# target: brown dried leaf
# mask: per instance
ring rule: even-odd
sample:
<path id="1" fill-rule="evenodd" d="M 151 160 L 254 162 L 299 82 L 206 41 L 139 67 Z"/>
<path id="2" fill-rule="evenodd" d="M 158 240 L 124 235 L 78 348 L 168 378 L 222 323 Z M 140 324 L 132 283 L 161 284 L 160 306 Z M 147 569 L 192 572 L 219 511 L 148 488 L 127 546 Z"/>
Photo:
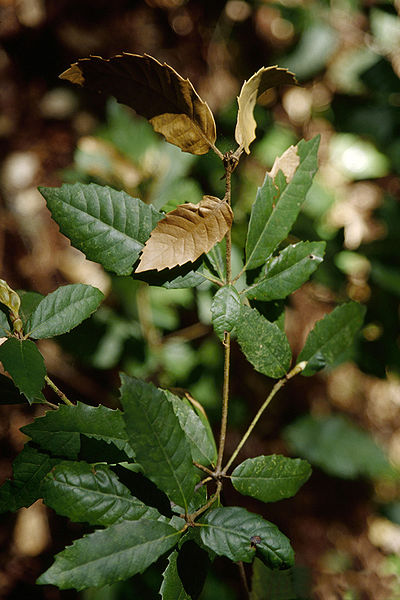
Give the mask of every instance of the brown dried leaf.
<path id="1" fill-rule="evenodd" d="M 165 218 L 159 221 L 142 251 L 141 260 L 135 272 L 145 271 L 154 269 L 160 271 L 166 268 L 172 268 L 190 261 L 194 262 L 201 254 L 206 253 L 217 243 L 221 241 L 232 225 L 233 215 L 231 208 L 224 200 L 211 196 L 204 196 L 200 204 L 187 203 L 179 206 L 174 210 L 167 214 Z"/>
<path id="2" fill-rule="evenodd" d="M 214 118 L 208 105 L 198 95 L 190 81 L 181 77 L 172 67 L 161 63 L 151 56 L 123 53 L 109 59 L 93 56 L 81 59 L 60 75 L 60 78 L 96 91 L 115 96 L 118 101 L 133 108 L 137 113 L 147 118 L 155 130 L 163 135 L 167 141 L 178 146 L 184 151 L 198 155 L 206 153 L 213 147 L 216 139 L 216 130 Z"/>
<path id="3" fill-rule="evenodd" d="M 256 122 L 253 115 L 254 108 L 257 100 L 260 96 L 268 90 L 279 85 L 297 85 L 295 75 L 286 69 L 275 66 L 270 67 L 263 67 L 252 76 L 249 80 L 244 82 L 238 100 L 239 109 L 235 133 L 235 138 L 238 144 L 249 154 L 249 146 L 255 138 Z"/>
<path id="4" fill-rule="evenodd" d="M 268 174 L 273 180 L 276 176 L 279 170 L 281 170 L 285 176 L 287 183 L 289 183 L 293 177 L 300 163 L 300 158 L 297 152 L 297 147 L 292 145 L 279 157 L 276 158 L 272 167 Z"/>

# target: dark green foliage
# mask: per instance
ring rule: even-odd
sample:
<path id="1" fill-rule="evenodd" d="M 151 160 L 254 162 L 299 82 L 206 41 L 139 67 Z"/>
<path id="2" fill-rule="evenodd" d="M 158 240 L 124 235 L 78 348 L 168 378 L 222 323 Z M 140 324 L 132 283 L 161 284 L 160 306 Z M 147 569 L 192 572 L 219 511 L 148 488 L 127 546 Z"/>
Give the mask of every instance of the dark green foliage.
<path id="1" fill-rule="evenodd" d="M 92 286 L 80 284 L 62 286 L 41 300 L 33 311 L 26 325 L 27 334 L 34 339 L 48 338 L 68 332 L 90 316 L 98 307 L 104 297 L 100 291 Z"/>
<path id="2" fill-rule="evenodd" d="M 42 490 L 44 502 L 58 513 L 69 517 L 72 521 L 87 522 L 93 525 L 100 525 L 107 526 L 122 520 L 137 520 L 143 518 L 157 519 L 159 514 L 155 509 L 149 507 L 131 495 L 129 491 L 118 479 L 111 469 L 105 465 L 90 465 L 85 462 L 61 462 L 43 479 Z"/>
<path id="3" fill-rule="evenodd" d="M 234 561 L 251 562 L 257 553 L 264 562 L 273 568 L 283 568 L 291 566 L 294 561 L 294 554 L 288 539 L 282 534 L 276 526 L 258 516 L 238 507 L 224 507 L 211 510 L 203 520 L 200 532 L 202 542 L 216 553 L 227 557 Z"/>
<path id="4" fill-rule="evenodd" d="M 125 579 L 144 570 L 177 543 L 181 533 L 166 523 L 152 520 L 142 519 L 138 521 L 122 521 L 103 530 L 99 530 L 80 539 L 57 555 L 54 564 L 38 580 L 38 584 L 51 584 L 56 585 L 61 589 L 73 588 L 80 590 L 93 586 L 98 587 Z"/>
<path id="5" fill-rule="evenodd" d="M 291 352 L 289 344 L 285 334 L 276 324 L 270 322 L 266 319 L 256 310 L 246 306 L 242 305 L 239 318 L 236 327 L 237 338 L 241 348 L 246 357 L 256 370 L 270 377 L 278 378 L 283 376 L 289 369 L 291 358 Z"/>
<path id="6" fill-rule="evenodd" d="M 122 375 L 121 400 L 124 410 L 124 419 L 130 443 L 135 452 L 136 459 L 141 465 L 146 475 L 177 504 L 186 510 L 189 502 L 194 493 L 194 488 L 197 477 L 192 461 L 190 444 L 181 427 L 172 405 L 165 394 L 150 384 Z"/>
<path id="7" fill-rule="evenodd" d="M 124 429 L 122 413 L 118 410 L 112 410 L 102 406 L 94 407 L 79 403 L 75 406 L 61 406 L 55 411 L 47 412 L 45 416 L 22 428 L 22 431 L 44 450 L 49 451 L 56 455 L 71 459 L 77 459 L 81 448 L 81 435 L 114 444 L 118 449 L 126 452 L 126 457 L 133 457 L 133 452 L 128 442 L 128 437 Z"/>
<path id="8" fill-rule="evenodd" d="M 300 243 L 286 247 L 278 256 L 271 259 L 267 262 L 260 275 L 253 284 L 245 290 L 246 296 L 251 299 L 269 301 L 284 298 L 297 289 L 308 280 L 311 274 L 316 270 L 323 259 L 326 242 L 300 242 Z"/>
<path id="9" fill-rule="evenodd" d="M 291 459 L 283 456 L 271 455 L 269 456 L 259 456 L 255 458 L 246 460 L 235 468 L 232 474 L 232 482 L 235 488 L 244 495 L 248 495 L 266 502 L 272 502 L 287 498 L 294 496 L 302 485 L 307 481 L 311 474 L 311 469 L 309 464 L 305 461 L 298 459 Z"/>
<path id="10" fill-rule="evenodd" d="M 44 399 L 41 391 L 45 384 L 45 379 L 46 371 L 43 358 L 36 345 L 31 340 L 20 340 L 14 337 L 6 340 L 0 347 L 0 359 L 4 368 L 11 376 L 15 384 L 21 393 L 25 395 L 29 403 L 33 402 L 37 399 Z"/>
<path id="11" fill-rule="evenodd" d="M 292 179 L 280 195 L 268 176 L 260 189 L 253 207 L 246 245 L 246 265 L 249 270 L 264 264 L 274 250 L 288 235 L 299 213 L 302 204 L 311 185 L 313 177 L 317 169 L 317 154 L 319 143 L 319 136 L 307 142 L 301 141 L 298 145 L 298 154 L 300 158 L 300 164 Z"/>
<path id="12" fill-rule="evenodd" d="M 0 488 L 0 513 L 11 511 L 15 511 L 22 507 L 27 507 L 41 497 L 41 482 L 45 476 L 58 461 L 39 451 L 33 448 L 29 445 L 25 445 L 25 447 L 15 460 L 13 464 L 13 479 L 5 482 Z"/>
<path id="13" fill-rule="evenodd" d="M 69 238 L 74 246 L 84 252 L 88 259 L 99 262 L 106 269 L 121 275 L 127 275 L 131 273 L 133 265 L 156 223 L 162 218 L 162 214 L 157 211 L 151 206 L 146 205 L 139 199 L 130 197 L 128 194 L 94 184 L 77 184 L 71 185 L 65 184 L 60 188 L 40 188 L 54 219 L 59 224 L 61 232 Z"/>
<path id="14" fill-rule="evenodd" d="M 315 327 L 310 333 L 306 341 L 305 345 L 298 358 L 298 361 L 307 361 L 307 365 L 303 372 L 303 375 L 311 375 L 328 365 L 333 365 L 340 356 L 353 342 L 354 336 L 362 324 L 366 308 L 359 304 L 354 302 L 349 303 L 338 306 L 332 312 L 316 323 Z"/>

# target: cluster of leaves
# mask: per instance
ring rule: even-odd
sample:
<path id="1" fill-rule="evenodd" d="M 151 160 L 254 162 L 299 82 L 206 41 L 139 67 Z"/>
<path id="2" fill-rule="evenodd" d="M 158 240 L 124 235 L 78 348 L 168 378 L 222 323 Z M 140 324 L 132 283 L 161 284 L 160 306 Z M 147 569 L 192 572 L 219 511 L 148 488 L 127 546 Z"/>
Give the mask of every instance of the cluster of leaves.
<path id="1" fill-rule="evenodd" d="M 317 169 L 318 138 L 301 142 L 278 159 L 257 193 L 250 215 L 242 269 L 232 274 L 230 231 L 233 215 L 230 205 L 230 179 L 236 164 L 255 138 L 254 106 L 257 98 L 274 85 L 296 83 L 291 72 L 273 67 L 261 69 L 242 86 L 235 137 L 239 148 L 223 155 L 215 146 L 216 135 L 213 115 L 189 82 L 151 57 L 124 54 L 108 61 L 95 57 L 79 61 L 62 76 L 76 83 L 113 94 L 149 119 L 155 130 L 185 151 L 200 155 L 212 148 L 225 166 L 226 193 L 223 199 L 206 196 L 198 205 L 187 203 L 166 214 L 130 195 L 91 183 L 40 189 L 54 218 L 73 245 L 109 271 L 169 288 L 194 287 L 208 280 L 213 286 L 212 323 L 225 348 L 225 372 L 222 425 L 218 452 L 206 415 L 197 404 L 122 373 L 120 395 L 122 411 L 71 403 L 57 390 L 67 406 L 58 407 L 22 429 L 31 439 L 14 463 L 13 478 L 0 489 L 1 510 L 15 510 L 42 498 L 47 505 L 73 520 L 104 528 L 88 534 L 57 555 L 54 565 L 39 578 L 39 583 L 78 588 L 105 585 L 141 572 L 163 555 L 170 552 L 160 593 L 164 599 L 197 597 L 200 590 L 181 573 L 186 554 L 195 548 L 205 566 L 218 554 L 235 561 L 252 562 L 255 556 L 271 569 L 291 568 L 295 558 L 289 541 L 275 525 L 242 508 L 220 506 L 220 492 L 227 479 L 241 493 L 268 503 L 293 496 L 312 472 L 307 461 L 272 455 L 248 459 L 227 473 L 265 407 L 286 381 L 301 372 L 309 376 L 340 359 L 363 321 L 364 308 L 354 302 L 343 304 L 317 323 L 309 335 L 296 365 L 290 370 L 292 354 L 284 329 L 284 305 L 273 321 L 252 306 L 252 301 L 262 302 L 268 315 L 268 302 L 281 301 L 307 281 L 324 257 L 324 242 L 303 242 L 281 248 L 296 220 Z M 9 311 L 11 323 L 3 312 L 1 325 L 7 339 L 0 348 L 0 360 L 27 401 L 46 401 L 41 393 L 45 381 L 56 389 L 45 373 L 43 360 L 33 340 L 51 337 L 70 331 L 97 309 L 103 294 L 91 286 L 75 285 L 63 287 L 45 297 L 29 294 L 20 297 L 3 282 L 2 302 Z M 246 358 L 258 372 L 279 380 L 226 465 L 222 466 L 229 392 L 229 352 L 231 335 L 235 336 Z"/>

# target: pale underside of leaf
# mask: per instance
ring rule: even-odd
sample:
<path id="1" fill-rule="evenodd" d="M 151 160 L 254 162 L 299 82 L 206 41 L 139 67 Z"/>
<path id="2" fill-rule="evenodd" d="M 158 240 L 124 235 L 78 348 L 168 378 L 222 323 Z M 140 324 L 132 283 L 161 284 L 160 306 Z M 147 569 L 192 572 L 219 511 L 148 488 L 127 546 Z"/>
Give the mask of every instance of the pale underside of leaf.
<path id="1" fill-rule="evenodd" d="M 207 153 L 216 141 L 216 130 L 214 118 L 208 105 L 198 95 L 190 81 L 181 77 L 173 68 L 166 64 L 162 64 L 151 56 L 123 53 L 106 59 L 96 56 L 81 59 L 60 75 L 61 78 L 96 91 L 115 96 L 118 101 L 130 107 L 149 120 L 155 130 L 163 135 L 168 142 L 176 145 L 184 151 L 199 155 Z"/>
<path id="2" fill-rule="evenodd" d="M 276 158 L 272 167 L 268 174 L 273 180 L 281 169 L 285 177 L 288 184 L 291 181 L 296 170 L 300 163 L 300 158 L 297 152 L 297 147 L 291 145 L 281 156 Z"/>
<path id="3" fill-rule="evenodd" d="M 178 206 L 175 210 L 167 214 L 165 218 L 159 221 L 142 251 L 141 260 L 135 272 L 145 271 L 155 269 L 159 271 L 194 261 L 204 253 L 208 252 L 216 244 L 222 240 L 232 224 L 233 214 L 229 205 L 224 201 L 212 196 L 204 196 L 202 201 L 197 205 L 189 203 Z"/>
<path id="4" fill-rule="evenodd" d="M 235 133 L 235 138 L 238 144 L 243 147 L 246 153 L 249 154 L 249 146 L 255 138 L 256 122 L 253 115 L 255 105 L 258 98 L 268 90 L 279 85 L 295 85 L 297 82 L 294 74 L 286 69 L 274 66 L 260 68 L 249 80 L 244 82 L 238 100 L 238 115 Z"/>

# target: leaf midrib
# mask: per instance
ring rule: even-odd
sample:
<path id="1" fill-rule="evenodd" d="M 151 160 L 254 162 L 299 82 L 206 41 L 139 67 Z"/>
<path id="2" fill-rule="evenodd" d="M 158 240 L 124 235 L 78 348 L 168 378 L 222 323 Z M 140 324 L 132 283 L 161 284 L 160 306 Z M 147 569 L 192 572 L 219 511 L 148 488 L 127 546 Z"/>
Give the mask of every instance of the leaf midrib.
<path id="1" fill-rule="evenodd" d="M 116 557 L 124 553 L 139 547 L 142 548 L 151 544 L 158 543 L 176 535 L 180 535 L 181 531 L 174 531 L 173 533 L 149 540 L 145 542 L 127 547 L 116 552 L 112 550 L 107 554 L 104 554 L 103 556 L 95 558 L 70 569 L 64 569 L 58 574 L 72 573 L 81 569 L 91 564 L 105 559 L 110 556 Z M 68 561 L 71 559 L 63 556 L 63 560 Z M 118 525 L 122 525 L 119 522 Z M 75 548 L 73 546 L 69 548 Z"/>
<path id="2" fill-rule="evenodd" d="M 85 239 L 84 241 L 89 240 L 91 241 L 100 235 L 107 232 L 107 229 L 111 230 L 116 232 L 125 238 L 130 241 L 134 241 L 136 244 L 140 244 L 141 248 L 143 248 L 143 244 L 134 238 L 128 235 L 125 231 L 121 231 L 121 230 L 114 226 L 114 223 L 110 224 L 91 214 L 88 210 L 89 210 L 86 203 L 86 211 L 62 199 L 57 199 L 63 203 L 63 205 L 71 209 L 88 217 L 95 223 L 99 223 L 104 226 L 104 231 L 96 232 L 95 235 Z M 87 199 L 84 197 L 85 203 Z M 84 224 L 86 227 L 87 223 Z"/>
<path id="3" fill-rule="evenodd" d="M 140 398 L 139 401 L 142 407 L 142 412 L 152 432 L 157 440 L 158 445 L 162 452 L 165 458 L 170 470 L 172 473 L 173 477 L 177 484 L 183 500 L 184 504 L 185 512 L 187 509 L 187 501 L 181 485 L 179 480 L 176 475 L 175 469 L 174 469 L 169 457 L 166 453 L 163 444 L 162 445 L 158 433 L 154 429 L 146 411 L 141 400 Z M 169 402 L 165 395 L 164 396 L 168 402 Z"/>

